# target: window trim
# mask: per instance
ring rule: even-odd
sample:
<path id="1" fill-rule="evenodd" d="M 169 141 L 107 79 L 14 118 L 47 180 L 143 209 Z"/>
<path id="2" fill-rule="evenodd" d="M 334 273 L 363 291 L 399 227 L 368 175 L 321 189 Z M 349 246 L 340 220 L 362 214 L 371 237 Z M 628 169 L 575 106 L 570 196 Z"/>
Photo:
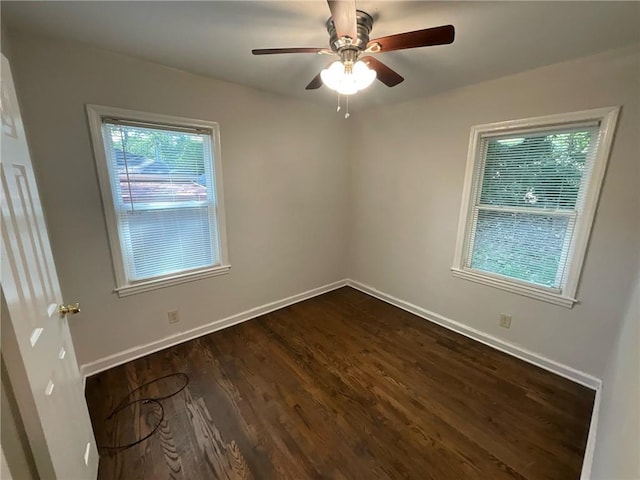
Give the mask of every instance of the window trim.
<path id="1" fill-rule="evenodd" d="M 539 300 L 569 308 L 578 302 L 576 295 L 599 197 L 609 157 L 620 107 L 613 106 L 582 111 L 543 116 L 478 125 L 471 128 L 461 206 L 452 271 L 453 276 L 494 287 Z M 546 287 L 491 273 L 465 267 L 465 247 L 468 229 L 472 228 L 473 194 L 477 187 L 474 183 L 476 169 L 483 163 L 480 145 L 483 137 L 545 130 L 594 121 L 600 123 L 600 145 L 598 149 L 584 199 L 583 209 L 576 222 L 571 258 L 568 265 L 566 281 L 559 294 Z"/>
<path id="2" fill-rule="evenodd" d="M 220 143 L 219 124 L 215 122 L 145 112 L 93 104 L 87 104 L 86 108 L 100 187 L 115 277 L 116 286 L 114 292 L 122 297 L 227 273 L 231 268 L 228 257 Z M 127 281 L 124 259 L 120 242 L 118 224 L 102 132 L 103 119 L 111 117 L 137 122 L 194 129 L 205 129 L 210 131 L 211 136 L 216 198 L 217 231 L 220 259 L 220 263 L 216 265 L 139 281 Z"/>

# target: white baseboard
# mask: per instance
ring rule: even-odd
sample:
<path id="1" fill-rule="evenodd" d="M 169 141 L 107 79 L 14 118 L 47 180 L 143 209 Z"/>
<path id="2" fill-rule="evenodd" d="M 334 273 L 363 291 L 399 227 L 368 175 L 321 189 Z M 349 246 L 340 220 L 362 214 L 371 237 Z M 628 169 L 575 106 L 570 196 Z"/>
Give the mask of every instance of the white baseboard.
<path id="1" fill-rule="evenodd" d="M 283 299 L 268 303 L 228 317 L 220 319 L 187 331 L 183 332 L 146 344 L 137 346 L 121 352 L 81 365 L 81 372 L 84 378 L 133 360 L 193 339 L 252 319 L 270 312 L 331 291 L 346 285 L 347 280 L 342 280 L 303 292 Z"/>
<path id="2" fill-rule="evenodd" d="M 501 339 L 380 291 L 372 287 L 350 279 L 345 279 L 263 305 L 157 341 L 143 345 L 82 365 L 81 370 L 84 378 L 127 362 L 184 342 L 246 321 L 276 310 L 345 286 L 351 287 L 448 329 L 558 375 L 595 390 L 595 398 L 580 480 L 589 480 L 595 448 L 597 428 L 602 386 L 602 381 L 591 375 L 550 359 L 540 354 L 526 349 L 518 345 Z"/>
<path id="3" fill-rule="evenodd" d="M 597 428 L 599 419 L 599 412 L 603 387 L 601 385 L 596 390 L 594 402 L 590 424 L 588 437 L 584 455 L 580 480 L 590 480 L 593 461 L 595 452 Z"/>
<path id="4" fill-rule="evenodd" d="M 602 384 L 601 380 L 591 375 L 555 361 L 535 352 L 526 349 L 521 346 L 501 339 L 380 291 L 375 288 L 351 279 L 345 279 L 313 289 L 242 312 L 147 344 L 137 346 L 121 352 L 81 365 L 81 372 L 86 377 L 177 344 L 223 329 L 307 299 L 311 298 L 347 285 L 436 324 L 544 369 L 595 390 L 599 390 Z"/>
<path id="5" fill-rule="evenodd" d="M 555 361 L 535 352 L 526 349 L 519 345 L 503 340 L 491 335 L 408 302 L 397 298 L 354 280 L 348 279 L 347 285 L 418 316 L 498 350 L 537 366 L 580 384 L 595 390 L 599 389 L 601 385 L 601 380 L 591 375 Z"/>

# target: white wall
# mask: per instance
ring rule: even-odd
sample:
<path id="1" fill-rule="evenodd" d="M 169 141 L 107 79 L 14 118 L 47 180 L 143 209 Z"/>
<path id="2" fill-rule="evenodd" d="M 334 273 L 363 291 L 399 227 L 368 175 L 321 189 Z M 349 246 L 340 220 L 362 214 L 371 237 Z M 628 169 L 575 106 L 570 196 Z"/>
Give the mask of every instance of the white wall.
<path id="1" fill-rule="evenodd" d="M 67 302 L 81 301 L 82 313 L 69 321 L 80 365 L 252 308 L 345 278 L 347 243 L 347 138 L 340 122 L 336 122 L 334 109 L 291 100 L 78 44 L 10 31 L 14 74 L 63 293 Z M 123 298 L 114 295 L 114 276 L 85 111 L 85 103 L 99 104 L 214 121 L 220 124 L 229 253 L 232 267 L 230 274 Z M 180 324 L 168 325 L 166 311 L 177 308 L 180 312 Z"/>
<path id="2" fill-rule="evenodd" d="M 352 224 L 349 277 L 386 293 L 510 342 L 597 377 L 601 377 L 628 300 L 640 243 L 638 207 L 640 114 L 639 110 L 640 58 L 638 47 L 554 65 L 452 91 L 431 97 L 359 113 L 353 117 L 355 149 L 351 174 Z M 578 293 L 579 305 L 568 309 L 453 277 L 450 273 L 454 252 L 470 129 L 474 125 L 613 105 L 623 106 Z M 497 326 L 500 312 L 512 314 L 513 321 L 510 331 Z"/>
<path id="3" fill-rule="evenodd" d="M 640 338 L 640 271 L 635 283 L 634 293 L 629 303 L 626 315 L 623 320 L 614 352 L 604 375 L 595 454 L 592 469 L 592 480 L 640 480 L 640 352 L 638 345 Z"/>
<path id="4" fill-rule="evenodd" d="M 84 312 L 70 321 L 80 363 L 86 363 L 208 322 L 348 276 L 380 290 L 593 375 L 601 378 L 629 297 L 640 232 L 637 210 L 639 108 L 638 104 L 639 56 L 637 47 L 567 62 L 405 103 L 357 112 L 350 118 L 350 132 L 332 109 L 287 99 L 77 44 L 12 32 L 14 70 L 62 286 L 67 301 L 82 301 Z M 578 294 L 580 303 L 570 310 L 452 277 L 449 270 L 453 256 L 470 126 L 476 124 L 599 107 L 623 104 L 623 108 Z M 218 121 L 221 125 L 223 166 L 232 270 L 231 274 L 120 299 L 112 292 L 114 281 L 93 158 L 83 104 L 94 103 Z M 509 312 L 514 318 L 510 331 L 498 327 L 498 313 Z M 181 323 L 171 327 L 166 320 L 166 310 L 180 308 Z"/>
<path id="5" fill-rule="evenodd" d="M 63 292 L 68 301 L 82 301 L 84 312 L 70 323 L 79 360 L 86 363 L 256 306 L 347 277 L 599 377 L 605 378 L 593 479 L 637 478 L 638 412 L 638 288 L 631 294 L 639 253 L 638 183 L 640 54 L 637 49 L 626 49 L 547 67 L 402 104 L 353 114 L 349 125 L 337 120 L 332 109 L 290 100 L 92 48 L 13 32 L 12 39 L 13 66 Z M 449 270 L 453 256 L 470 126 L 477 124 L 612 105 L 623 107 L 578 295 L 580 303 L 570 310 L 451 277 Z M 115 295 L 111 261 L 84 108 L 87 102 L 211 120 L 221 123 L 223 165 L 232 273 L 222 276 L 121 299 Z M 514 318 L 511 330 L 498 329 L 498 313 L 509 312 Z M 180 308 L 181 323 L 174 328 L 166 322 L 166 310 Z"/>

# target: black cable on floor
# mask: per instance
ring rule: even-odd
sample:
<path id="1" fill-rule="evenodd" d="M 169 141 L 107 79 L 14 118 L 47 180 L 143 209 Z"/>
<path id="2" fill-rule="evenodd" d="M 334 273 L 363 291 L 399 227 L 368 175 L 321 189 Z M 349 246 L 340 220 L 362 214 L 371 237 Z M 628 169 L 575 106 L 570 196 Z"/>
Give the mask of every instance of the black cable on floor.
<path id="1" fill-rule="evenodd" d="M 176 395 L 185 389 L 188 385 L 190 380 L 187 374 L 179 372 L 167 375 L 157 378 L 137 387 L 124 397 L 113 410 L 104 420 L 110 420 L 124 409 L 137 403 L 148 404 L 153 404 L 158 406 L 160 410 L 160 416 L 159 420 L 152 430 L 147 435 L 128 444 L 116 445 L 111 446 L 105 445 L 98 445 L 97 448 L 117 452 L 125 450 L 139 444 L 154 435 L 161 425 L 164 420 L 164 408 L 161 402 Z M 154 397 L 148 397 L 127 401 L 133 394 L 143 388 L 160 381 L 171 377 L 180 377 L 184 379 L 184 383 L 180 388 L 173 392 L 162 396 Z"/>

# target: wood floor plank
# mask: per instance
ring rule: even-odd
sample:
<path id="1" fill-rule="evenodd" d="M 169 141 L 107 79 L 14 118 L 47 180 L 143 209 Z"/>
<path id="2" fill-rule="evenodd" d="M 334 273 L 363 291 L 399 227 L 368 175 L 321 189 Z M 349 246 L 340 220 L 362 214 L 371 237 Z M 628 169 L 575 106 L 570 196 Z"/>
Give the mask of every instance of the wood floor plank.
<path id="1" fill-rule="evenodd" d="M 155 435 L 135 447 L 119 452 L 101 451 L 99 479 L 219 479 L 223 480 L 386 479 L 570 480 L 579 479 L 595 392 L 429 322 L 351 288 L 345 287 L 109 370 L 88 379 L 86 394 L 98 445 L 115 445 L 135 441 L 160 421 L 153 404 L 135 403 L 110 420 L 105 419 L 128 393 L 147 382 L 174 372 L 186 372 L 191 382 L 182 392 L 162 401 L 165 415 Z M 160 397 L 179 388 L 179 380 L 172 377 L 141 388 L 131 398 Z"/>

